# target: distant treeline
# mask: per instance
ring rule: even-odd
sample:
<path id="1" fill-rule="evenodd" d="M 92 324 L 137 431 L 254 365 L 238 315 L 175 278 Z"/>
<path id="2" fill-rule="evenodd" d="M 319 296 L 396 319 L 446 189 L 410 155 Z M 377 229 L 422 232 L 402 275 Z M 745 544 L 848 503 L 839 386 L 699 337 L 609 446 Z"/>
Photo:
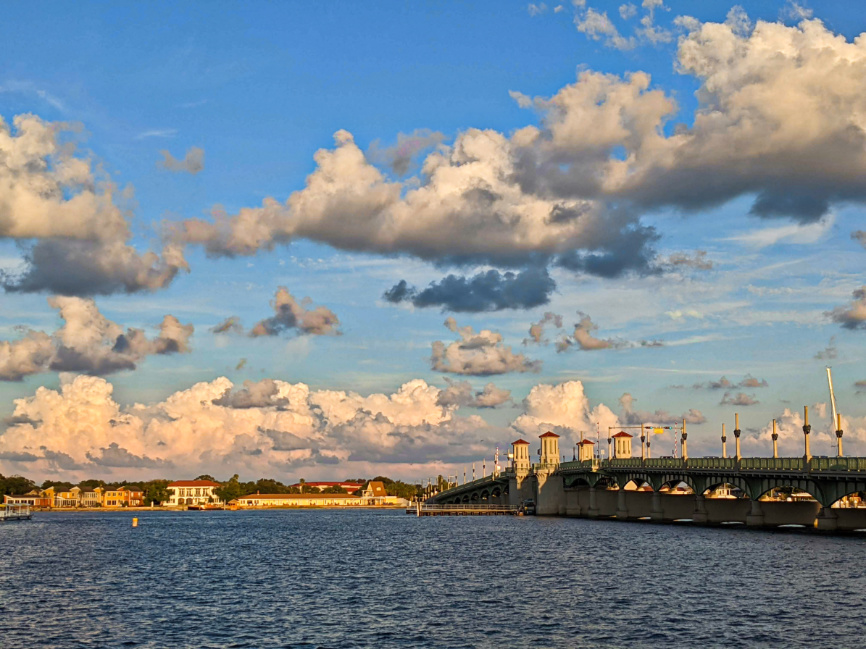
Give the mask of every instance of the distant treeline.
<path id="1" fill-rule="evenodd" d="M 0 474 L 0 495 L 23 495 L 35 489 L 54 487 L 55 493 L 68 490 L 75 486 L 91 488 L 100 487 L 104 490 L 110 490 L 125 486 L 140 488 L 144 493 L 145 505 L 156 504 L 168 501 L 170 494 L 166 488 L 173 480 L 165 479 L 131 482 L 127 481 L 111 482 L 95 479 L 84 480 L 77 483 L 62 481 L 46 480 L 39 485 L 33 481 L 21 476 L 12 476 L 6 477 Z M 214 490 L 216 495 L 225 502 L 253 493 L 272 494 L 320 492 L 316 488 L 307 486 L 303 479 L 299 480 L 300 486 L 289 486 L 275 479 L 263 478 L 256 481 L 241 482 L 237 473 L 225 481 L 218 481 L 212 475 L 203 474 L 194 479 L 218 482 L 223 486 Z M 344 482 L 360 482 L 359 492 L 371 481 L 382 481 L 388 495 L 410 499 L 423 493 L 421 484 L 411 484 L 381 476 L 370 479 L 362 478 L 348 479 Z M 323 493 L 349 493 L 338 485 L 324 489 Z"/>

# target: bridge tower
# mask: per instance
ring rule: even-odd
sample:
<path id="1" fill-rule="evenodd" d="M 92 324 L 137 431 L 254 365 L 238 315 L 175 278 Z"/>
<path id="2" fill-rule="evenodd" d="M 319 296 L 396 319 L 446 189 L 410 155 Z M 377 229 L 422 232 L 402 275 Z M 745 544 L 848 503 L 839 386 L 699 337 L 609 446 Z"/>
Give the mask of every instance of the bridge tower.
<path id="1" fill-rule="evenodd" d="M 522 439 L 519 439 L 512 443 L 512 466 L 516 474 L 524 478 L 529 471 L 531 465 L 529 451 L 530 443 Z"/>
<path id="2" fill-rule="evenodd" d="M 613 436 L 614 442 L 614 457 L 617 459 L 627 459 L 632 457 L 632 442 L 633 436 L 623 431 L 621 431 Z"/>
<path id="3" fill-rule="evenodd" d="M 578 443 L 578 460 L 581 461 L 592 460 L 594 453 L 594 442 L 585 439 Z"/>
<path id="4" fill-rule="evenodd" d="M 560 463 L 560 456 L 558 442 L 560 436 L 550 431 L 549 431 L 540 436 L 541 443 L 540 460 L 541 464 L 545 466 L 558 466 Z"/>

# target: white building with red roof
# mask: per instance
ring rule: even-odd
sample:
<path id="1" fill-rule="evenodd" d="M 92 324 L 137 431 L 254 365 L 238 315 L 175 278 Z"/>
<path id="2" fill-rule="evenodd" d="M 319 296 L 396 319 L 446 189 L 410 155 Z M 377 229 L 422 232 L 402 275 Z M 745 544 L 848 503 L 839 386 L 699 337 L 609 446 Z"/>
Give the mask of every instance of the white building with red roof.
<path id="1" fill-rule="evenodd" d="M 541 444 L 540 455 L 540 464 L 547 466 L 557 466 L 560 464 L 559 441 L 560 436 L 550 431 L 540 435 Z"/>
<path id="2" fill-rule="evenodd" d="M 581 461 L 592 460 L 594 456 L 594 449 L 595 443 L 589 440 L 585 439 L 577 443 L 578 451 L 578 460 Z"/>
<path id="3" fill-rule="evenodd" d="M 531 467 L 530 452 L 529 454 L 530 443 L 521 438 L 512 443 L 512 465 L 516 473 L 528 473 Z"/>
<path id="4" fill-rule="evenodd" d="M 317 482 L 311 482 L 297 483 L 289 486 L 299 489 L 304 486 L 308 488 L 316 489 L 321 492 L 328 488 L 337 487 L 344 489 L 347 493 L 351 494 L 364 488 L 364 483 L 349 482 L 345 481 L 341 482 L 333 482 L 319 481 Z"/>
<path id="5" fill-rule="evenodd" d="M 220 487 L 220 484 L 209 480 L 181 480 L 170 483 L 166 488 L 171 493 L 168 503 L 171 506 L 177 506 L 200 505 L 212 503 L 217 504 L 221 502 L 214 492 L 215 489 Z"/>
<path id="6" fill-rule="evenodd" d="M 632 458 L 632 442 L 633 436 L 623 431 L 622 431 L 613 435 L 614 445 L 614 458 L 621 459 Z"/>

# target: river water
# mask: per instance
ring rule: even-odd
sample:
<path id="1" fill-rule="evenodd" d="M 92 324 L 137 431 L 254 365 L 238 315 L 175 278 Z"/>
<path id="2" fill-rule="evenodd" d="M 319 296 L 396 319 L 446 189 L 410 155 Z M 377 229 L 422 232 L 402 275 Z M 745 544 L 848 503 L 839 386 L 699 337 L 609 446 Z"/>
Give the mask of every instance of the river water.
<path id="1" fill-rule="evenodd" d="M 398 511 L 270 511 L 234 512 L 137 512 L 139 528 L 131 528 L 131 512 L 37 513 L 32 521 L 0 524 L 0 648 L 153 647 L 190 648 L 351 647 L 865 647 L 863 599 L 866 588 L 866 543 L 861 536 L 839 536 L 537 517 L 413 517 Z"/>

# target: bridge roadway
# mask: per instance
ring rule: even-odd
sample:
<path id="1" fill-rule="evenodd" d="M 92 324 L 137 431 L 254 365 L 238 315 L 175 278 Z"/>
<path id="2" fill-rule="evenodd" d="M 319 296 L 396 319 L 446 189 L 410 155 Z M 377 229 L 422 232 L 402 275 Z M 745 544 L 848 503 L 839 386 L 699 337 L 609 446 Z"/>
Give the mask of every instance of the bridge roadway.
<path id="1" fill-rule="evenodd" d="M 667 521 L 688 520 L 697 523 L 743 523 L 753 526 L 801 525 L 828 530 L 866 529 L 866 508 L 844 508 L 839 501 L 850 494 L 866 491 L 866 457 L 799 458 L 639 458 L 575 461 L 556 464 L 534 464 L 523 470 L 508 469 L 496 476 L 489 476 L 451 488 L 433 496 L 429 503 L 481 503 L 517 505 L 528 499 L 534 500 L 539 514 Z M 808 492 L 815 500 L 794 499 L 790 502 L 766 499 L 773 490 L 786 487 Z M 744 498 L 713 498 L 705 495 L 725 484 L 740 488 Z M 674 489 L 683 482 L 693 493 L 684 494 Z"/>

